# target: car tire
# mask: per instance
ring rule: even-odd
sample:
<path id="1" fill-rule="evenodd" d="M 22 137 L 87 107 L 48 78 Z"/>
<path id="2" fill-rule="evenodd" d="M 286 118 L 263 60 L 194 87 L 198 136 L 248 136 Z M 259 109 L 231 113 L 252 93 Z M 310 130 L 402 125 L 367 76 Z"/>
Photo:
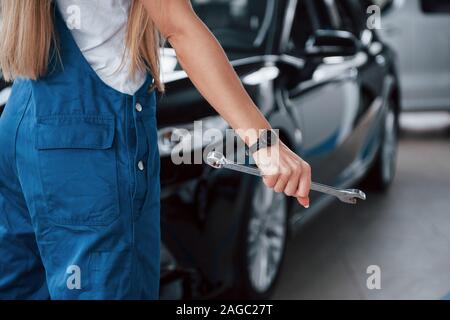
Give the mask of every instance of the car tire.
<path id="1" fill-rule="evenodd" d="M 377 191 L 385 191 L 389 188 L 393 181 L 395 176 L 397 163 L 398 144 L 399 136 L 399 123 L 398 114 L 395 109 L 395 100 L 390 99 L 385 117 L 383 122 L 382 141 L 373 165 L 369 171 L 364 183 L 365 186 Z"/>
<path id="2" fill-rule="evenodd" d="M 277 282 L 285 255 L 287 235 L 288 199 L 284 194 L 277 193 L 264 185 L 261 179 L 257 179 L 251 178 L 250 187 L 245 190 L 251 190 L 251 195 L 248 197 L 244 206 L 244 220 L 241 227 L 240 242 L 237 261 L 238 265 L 238 275 L 235 287 L 236 296 L 240 298 L 253 299 L 266 299 L 270 297 Z"/>

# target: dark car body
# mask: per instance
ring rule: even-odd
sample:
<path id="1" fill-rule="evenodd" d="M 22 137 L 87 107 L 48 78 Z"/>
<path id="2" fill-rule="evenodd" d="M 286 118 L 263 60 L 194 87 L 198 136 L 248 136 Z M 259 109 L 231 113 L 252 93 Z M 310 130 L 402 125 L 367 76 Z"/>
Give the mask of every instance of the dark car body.
<path id="1" fill-rule="evenodd" d="M 269 120 L 273 127 L 279 129 L 281 139 L 312 166 L 313 180 L 339 187 L 345 187 L 356 184 L 374 167 L 383 139 L 383 125 L 390 100 L 397 116 L 399 94 L 393 52 L 377 38 L 376 32 L 366 29 L 365 12 L 359 1 L 343 0 L 332 2 L 325 1 L 295 0 L 251 0 L 241 10 L 231 7 L 240 1 L 193 1 L 196 10 L 224 47 L 233 66 L 252 98 Z M 246 236 L 245 220 L 249 210 L 249 204 L 257 179 L 233 172 L 210 169 L 207 165 L 173 164 L 168 152 L 162 154 L 162 228 L 163 240 L 175 258 L 180 269 L 195 273 L 194 297 L 210 297 L 239 285 L 240 269 L 245 258 L 242 249 Z M 161 148 L 170 150 L 171 144 L 164 141 L 164 135 L 171 134 L 171 128 L 188 127 L 196 120 L 211 119 L 213 127 L 217 114 L 201 96 L 174 60 L 173 67 L 166 78 L 167 93 L 160 99 L 158 113 Z M 293 232 L 309 217 L 322 210 L 331 199 L 318 194 L 312 193 L 310 210 L 304 210 L 292 201 L 288 205 L 288 229 Z M 242 16 L 237 24 L 233 10 Z"/>
<path id="2" fill-rule="evenodd" d="M 11 91 L 11 83 L 6 82 L 3 78 L 3 76 L 0 72 L 0 116 L 9 98 Z"/>

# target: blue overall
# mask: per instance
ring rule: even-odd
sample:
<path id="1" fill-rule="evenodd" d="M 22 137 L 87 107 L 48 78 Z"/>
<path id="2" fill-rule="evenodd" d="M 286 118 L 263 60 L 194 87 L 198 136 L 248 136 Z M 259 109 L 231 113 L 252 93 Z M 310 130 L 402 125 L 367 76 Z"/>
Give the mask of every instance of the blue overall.
<path id="1" fill-rule="evenodd" d="M 47 75 L 37 81 L 23 79 L 15 81 L 11 97 L 0 119 L 0 299 L 157 299 L 159 286 L 160 250 L 160 197 L 159 174 L 160 166 L 155 115 L 156 95 L 150 90 L 153 79 L 149 74 L 141 89 L 133 96 L 121 93 L 103 83 L 81 53 L 59 12 L 55 9 L 55 25 L 58 37 L 59 56 L 53 55 Z"/>

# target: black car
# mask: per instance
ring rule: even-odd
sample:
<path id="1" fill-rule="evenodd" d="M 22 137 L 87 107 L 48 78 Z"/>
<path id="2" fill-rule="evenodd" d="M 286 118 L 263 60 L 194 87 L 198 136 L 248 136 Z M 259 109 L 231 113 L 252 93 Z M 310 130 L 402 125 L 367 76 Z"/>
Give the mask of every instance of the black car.
<path id="1" fill-rule="evenodd" d="M 359 0 L 326 0 L 210 0 L 206 1 L 194 0 L 193 5 L 200 18 L 207 24 L 222 45 L 247 90 L 274 127 L 278 129 L 282 140 L 312 165 L 314 181 L 341 187 L 353 186 L 364 179 L 379 190 L 385 190 L 391 183 L 395 173 L 398 130 L 399 90 L 393 51 L 379 40 L 375 31 L 367 29 L 365 9 Z M 227 130 L 227 125 L 201 96 L 178 65 L 174 51 L 168 47 L 164 51 L 163 65 L 167 94 L 161 97 L 158 110 L 159 138 L 162 166 L 162 228 L 163 240 L 172 258 L 172 268 L 189 281 L 192 296 L 206 298 L 225 293 L 240 297 L 265 298 L 269 296 L 275 285 L 283 259 L 287 237 L 309 217 L 324 209 L 331 199 L 318 194 L 311 194 L 311 208 L 306 210 L 287 197 L 265 188 L 260 179 L 226 170 L 215 170 L 204 164 L 173 164 L 171 152 L 185 139 L 192 139 L 189 134 L 180 137 L 177 132 L 181 128 L 186 132 L 193 132 L 193 122 L 201 119 L 203 127 Z M 206 148 L 201 141 L 192 146 L 191 153 Z"/>
<path id="2" fill-rule="evenodd" d="M 11 83 L 6 82 L 3 78 L 3 76 L 0 71 L 0 116 L 9 98 L 12 88 Z"/>

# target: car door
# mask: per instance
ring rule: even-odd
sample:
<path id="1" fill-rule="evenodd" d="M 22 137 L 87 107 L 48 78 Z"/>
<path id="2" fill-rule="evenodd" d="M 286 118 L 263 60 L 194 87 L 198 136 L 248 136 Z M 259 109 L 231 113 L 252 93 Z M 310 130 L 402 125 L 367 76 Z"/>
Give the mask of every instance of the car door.
<path id="1" fill-rule="evenodd" d="M 383 40 L 391 46 L 397 52 L 398 56 L 401 89 L 402 93 L 402 106 L 404 110 L 432 109 L 449 108 L 450 104 L 450 56 L 450 0 L 394 0 L 393 5 L 383 13 L 379 33 Z"/>
<path id="2" fill-rule="evenodd" d="M 338 185 L 344 183 L 346 171 L 351 165 L 355 158 L 357 153 L 349 139 L 352 133 L 360 105 L 360 92 L 358 82 L 358 68 L 365 64 L 368 56 L 363 52 L 350 56 L 309 57 L 305 55 L 305 44 L 313 33 L 318 29 L 335 30 L 341 30 L 345 29 L 338 7 L 334 1 L 308 0 L 299 2 L 291 32 L 291 37 L 286 49 L 288 53 L 305 59 L 305 67 L 301 73 L 291 77 L 284 97 L 287 108 L 301 129 L 302 137 L 302 143 L 300 154 L 311 164 L 314 174 L 314 179 L 320 182 Z"/>

